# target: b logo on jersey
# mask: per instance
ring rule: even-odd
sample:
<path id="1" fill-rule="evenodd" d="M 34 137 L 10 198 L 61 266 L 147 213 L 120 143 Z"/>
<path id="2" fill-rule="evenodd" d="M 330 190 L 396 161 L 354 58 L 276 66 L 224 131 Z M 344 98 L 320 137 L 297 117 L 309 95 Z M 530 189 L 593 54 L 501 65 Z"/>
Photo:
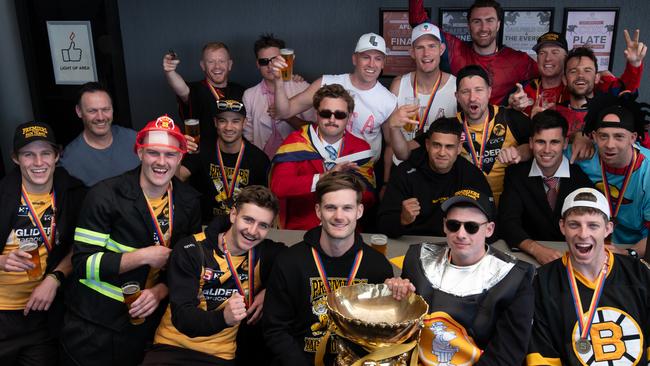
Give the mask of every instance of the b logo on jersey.
<path id="1" fill-rule="evenodd" d="M 574 326 L 573 333 L 573 352 L 583 365 L 593 366 L 608 365 L 613 363 L 617 365 L 637 365 L 641 359 L 643 352 L 643 334 L 637 322 L 628 314 L 622 310 L 610 307 L 599 307 L 595 315 L 589 334 L 589 340 L 592 346 L 591 350 L 585 354 L 580 354 L 575 348 L 575 340 L 579 339 L 579 334 L 577 321 Z"/>
<path id="2" fill-rule="evenodd" d="M 444 312 L 435 312 L 424 317 L 424 327 L 422 330 L 418 349 L 420 362 L 425 365 L 452 365 L 461 366 L 474 364 L 480 357 L 481 351 L 476 345 L 463 326 L 458 323 L 448 314 Z"/>

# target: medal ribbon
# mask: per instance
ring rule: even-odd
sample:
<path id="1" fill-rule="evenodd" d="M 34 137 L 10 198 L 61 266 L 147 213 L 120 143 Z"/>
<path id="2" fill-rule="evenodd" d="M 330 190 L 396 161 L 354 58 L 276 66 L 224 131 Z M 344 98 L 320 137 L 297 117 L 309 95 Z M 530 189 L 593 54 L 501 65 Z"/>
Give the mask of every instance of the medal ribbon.
<path id="1" fill-rule="evenodd" d="M 633 150 L 633 158 L 630 164 L 626 168 L 624 179 L 618 194 L 618 197 L 615 203 L 613 205 L 610 188 L 608 181 L 604 163 L 600 160 L 602 178 L 604 187 L 603 188 L 603 192 L 606 197 L 608 202 L 610 206 L 610 210 L 612 214 L 611 217 L 615 218 L 622 204 L 624 198 L 624 194 L 630 181 L 631 176 L 635 166 L 636 166 L 639 156 L 639 155 L 636 149 L 632 148 Z"/>
<path id="2" fill-rule="evenodd" d="M 158 237 L 158 241 L 157 245 L 162 245 L 166 247 L 170 247 L 173 227 L 173 206 L 172 185 L 170 181 L 167 193 L 168 204 L 169 210 L 169 226 L 167 231 L 169 234 L 169 241 L 165 241 L 161 228 L 156 215 L 148 199 L 145 194 L 145 199 L 150 215 L 154 229 Z"/>
<path id="3" fill-rule="evenodd" d="M 442 77 L 442 72 L 439 71 L 438 77 L 432 89 L 427 105 L 425 112 L 421 116 L 419 109 L 417 115 L 419 124 L 418 127 L 418 131 L 422 131 L 423 128 L 428 118 L 430 111 L 431 106 L 440 85 Z M 414 94 L 414 98 L 419 98 L 418 94 L 417 83 L 417 72 L 414 77 L 414 85 L 413 90 Z"/>
<path id="4" fill-rule="evenodd" d="M 241 164 L 243 160 L 245 145 L 244 141 L 242 139 L 241 143 L 241 147 L 235 165 L 231 182 L 229 184 L 227 177 L 225 167 L 219 146 L 217 141 L 217 158 L 221 174 L 221 178 L 227 195 L 227 197 L 232 197 L 238 176 L 239 169 Z"/>
<path id="5" fill-rule="evenodd" d="M 328 294 L 332 291 L 329 285 L 328 279 L 325 268 L 323 264 L 320 256 L 316 249 L 312 247 L 312 253 L 314 260 L 316 266 L 322 281 L 324 282 L 324 285 Z M 347 286 L 350 286 L 353 282 L 360 266 L 363 255 L 363 250 L 358 250 L 349 273 L 347 281 Z"/>
<path id="6" fill-rule="evenodd" d="M 602 269 L 596 281 L 596 283 L 589 308 L 586 314 L 583 313 L 583 308 L 571 262 L 570 257 L 567 257 L 567 262 L 566 269 L 570 288 L 578 321 L 580 338 L 586 340 L 589 333 L 599 300 L 603 290 L 607 272 L 607 264 L 604 264 Z"/>
<path id="7" fill-rule="evenodd" d="M 246 307 L 248 308 L 253 303 L 255 291 L 254 286 L 254 278 L 255 256 L 255 252 L 253 247 L 248 252 L 248 290 L 249 288 L 248 298 L 246 298 L 245 292 L 242 284 L 237 273 L 236 267 L 233 264 L 231 255 L 227 247 L 226 238 L 225 240 L 225 233 L 222 237 L 223 246 L 224 250 L 223 250 L 226 260 L 228 266 L 231 273 L 231 276 L 234 280 L 239 293 L 245 298 Z"/>
<path id="8" fill-rule="evenodd" d="M 482 170 L 482 159 L 484 155 L 485 149 L 490 131 L 489 132 L 490 120 L 490 115 L 489 109 L 483 124 L 483 134 L 482 141 L 480 147 L 480 156 L 476 151 L 473 144 L 469 130 L 469 126 L 467 122 L 466 118 L 463 117 L 463 128 L 469 147 L 469 152 L 474 162 L 475 166 Z M 461 117 L 461 113 L 458 113 L 458 116 Z M 496 110 L 495 115 L 496 117 Z"/>
<path id="9" fill-rule="evenodd" d="M 216 89 L 215 88 L 206 77 L 206 79 L 205 82 L 213 95 L 216 101 L 218 101 L 226 95 L 221 91 Z"/>
<path id="10" fill-rule="evenodd" d="M 24 185 L 21 185 L 21 195 L 24 201 L 28 208 L 32 221 L 39 231 L 48 252 L 50 252 L 53 246 L 54 242 L 54 238 L 56 226 L 56 195 L 54 191 L 51 193 L 52 209 L 53 213 L 51 217 L 50 226 L 50 236 L 47 235 L 40 219 L 37 215 L 37 213 L 32 204 L 25 189 Z"/>

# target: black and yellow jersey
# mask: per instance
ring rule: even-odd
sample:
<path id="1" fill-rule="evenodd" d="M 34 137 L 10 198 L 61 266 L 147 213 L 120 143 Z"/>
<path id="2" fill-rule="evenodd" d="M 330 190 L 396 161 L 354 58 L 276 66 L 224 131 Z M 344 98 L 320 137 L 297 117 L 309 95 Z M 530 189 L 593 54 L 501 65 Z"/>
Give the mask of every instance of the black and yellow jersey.
<path id="1" fill-rule="evenodd" d="M 203 232 L 184 239 L 176 245 L 172 253 L 168 270 L 168 278 L 170 303 L 156 332 L 154 343 L 175 346 L 200 352 L 228 360 L 234 359 L 236 348 L 236 338 L 238 326 L 229 327 L 224 320 L 223 309 L 225 303 L 237 290 L 237 286 L 232 276 L 223 252 L 217 245 L 219 233 L 227 231 L 229 224 L 224 216 L 216 219 Z M 249 290 L 249 266 L 254 265 L 254 282 L 255 293 L 259 293 L 267 281 L 274 257 L 285 247 L 281 244 L 268 240 L 264 240 L 255 247 L 255 254 L 251 264 L 247 254 L 231 257 L 244 290 Z"/>

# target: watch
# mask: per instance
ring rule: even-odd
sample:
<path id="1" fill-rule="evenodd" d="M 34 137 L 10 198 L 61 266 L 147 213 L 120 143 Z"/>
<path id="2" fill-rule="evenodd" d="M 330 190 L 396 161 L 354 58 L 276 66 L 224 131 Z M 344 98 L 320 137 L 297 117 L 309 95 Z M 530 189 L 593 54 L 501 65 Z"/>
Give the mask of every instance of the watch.
<path id="1" fill-rule="evenodd" d="M 59 283 L 61 284 L 64 282 L 65 278 L 65 276 L 63 272 L 59 270 L 56 270 L 50 273 L 55 276 Z"/>
<path id="2" fill-rule="evenodd" d="M 626 250 L 631 257 L 635 259 L 639 259 L 639 255 L 637 251 L 632 248 L 627 248 Z"/>

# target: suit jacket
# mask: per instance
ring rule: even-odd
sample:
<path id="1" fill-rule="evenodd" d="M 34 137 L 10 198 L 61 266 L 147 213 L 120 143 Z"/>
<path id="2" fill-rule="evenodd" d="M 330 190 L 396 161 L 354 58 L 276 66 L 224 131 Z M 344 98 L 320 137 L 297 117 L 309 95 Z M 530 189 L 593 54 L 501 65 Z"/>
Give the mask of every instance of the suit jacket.
<path id="1" fill-rule="evenodd" d="M 526 239 L 553 241 L 564 241 L 564 237 L 559 229 L 562 205 L 567 195 L 576 189 L 584 187 L 593 187 L 593 183 L 577 165 L 570 165 L 570 178 L 560 178 L 557 202 L 553 211 L 549 205 L 541 176 L 528 177 L 532 164 L 532 160 L 507 167 L 504 182 L 504 190 L 499 205 L 499 220 L 501 236 L 511 248 L 517 248 L 522 241 Z"/>

